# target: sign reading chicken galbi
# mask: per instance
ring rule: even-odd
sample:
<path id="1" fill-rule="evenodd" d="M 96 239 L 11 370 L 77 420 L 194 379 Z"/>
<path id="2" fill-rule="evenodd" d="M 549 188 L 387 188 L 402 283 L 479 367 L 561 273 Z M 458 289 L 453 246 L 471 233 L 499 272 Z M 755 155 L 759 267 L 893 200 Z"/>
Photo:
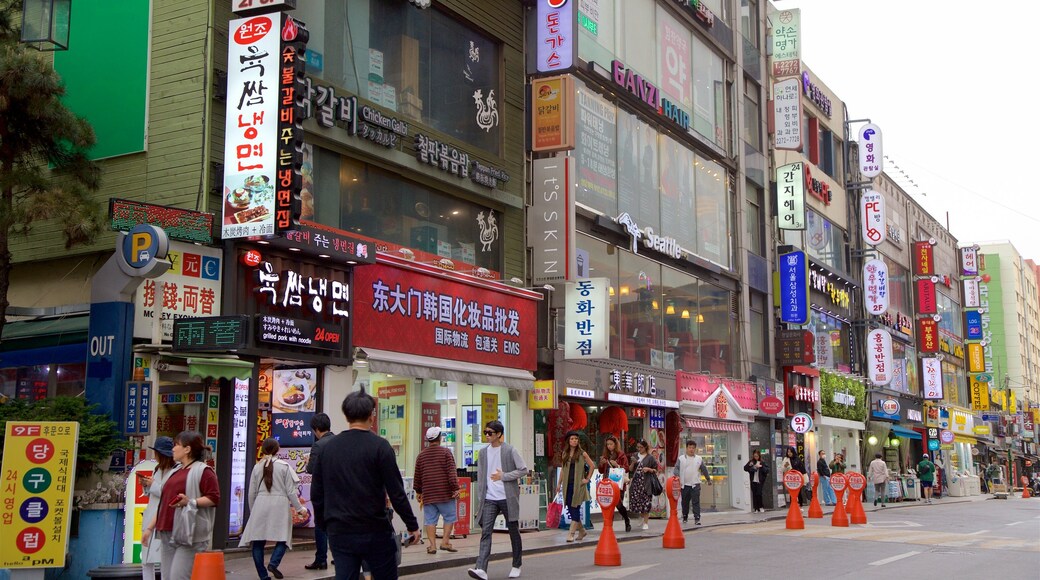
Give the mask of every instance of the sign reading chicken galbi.
<path id="1" fill-rule="evenodd" d="M 381 263 L 354 270 L 354 345 L 398 352 L 520 369 L 536 369 L 537 293 L 515 288 L 499 288 L 477 279 L 445 273 L 432 268 L 428 271 L 417 265 L 391 265 Z"/>

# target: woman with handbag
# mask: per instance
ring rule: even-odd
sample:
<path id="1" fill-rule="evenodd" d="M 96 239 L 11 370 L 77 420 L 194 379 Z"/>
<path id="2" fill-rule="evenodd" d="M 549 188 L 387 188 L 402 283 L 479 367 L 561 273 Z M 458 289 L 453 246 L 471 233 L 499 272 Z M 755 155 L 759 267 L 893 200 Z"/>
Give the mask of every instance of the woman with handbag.
<path id="1" fill-rule="evenodd" d="M 173 461 L 173 439 L 163 436 L 157 438 L 151 448 L 156 454 L 157 465 L 150 477 L 138 474 L 143 491 L 148 498 L 148 503 L 142 516 L 142 546 L 141 559 L 143 580 L 154 580 L 156 564 L 160 563 L 161 557 L 161 543 L 153 540 L 152 535 L 164 483 L 179 466 Z"/>
<path id="2" fill-rule="evenodd" d="M 627 456 L 621 452 L 618 439 L 613 435 L 609 435 L 604 442 L 604 452 L 600 459 L 599 471 L 605 477 L 615 481 L 619 488 L 619 492 L 623 497 L 628 478 L 628 468 L 629 464 Z M 617 504 L 617 511 L 624 518 L 626 532 L 631 532 L 631 525 L 628 511 L 620 500 Z M 621 479 L 617 480 L 610 475 L 620 474 Z"/>
<path id="3" fill-rule="evenodd" d="M 584 502 L 589 500 L 589 483 L 593 471 L 597 469 L 590 457 L 581 446 L 579 432 L 570 430 L 567 434 L 567 444 L 561 456 L 561 476 L 556 490 L 556 494 L 563 492 L 564 506 L 567 510 L 571 521 L 566 542 L 582 541 L 587 534 L 580 517 L 580 509 Z"/>
<path id="4" fill-rule="evenodd" d="M 306 510 L 299 500 L 298 491 L 299 480 L 290 465 L 277 457 L 279 442 L 272 437 L 262 442 L 263 459 L 255 465 L 250 477 L 248 498 L 250 513 L 240 540 L 240 546 L 250 545 L 253 558 L 260 580 L 269 580 L 271 575 L 280 580 L 283 576 L 278 567 L 287 549 L 291 547 L 292 533 L 292 518 L 288 509 L 291 505 L 297 514 L 305 514 Z M 275 545 L 269 564 L 264 567 L 264 549 L 267 541 L 274 541 Z"/>
<path id="5" fill-rule="evenodd" d="M 211 546 L 213 525 L 220 498 L 219 483 L 213 469 L 204 462 L 206 452 L 212 449 L 204 445 L 202 436 L 197 432 L 183 431 L 174 438 L 172 457 L 181 466 L 166 480 L 162 490 L 158 513 L 152 530 L 162 547 L 161 562 L 163 580 L 190 580 L 196 554 L 209 550 Z"/>
<path id="6" fill-rule="evenodd" d="M 651 509 L 653 493 L 652 488 L 653 483 L 651 480 L 657 481 L 658 462 L 649 452 L 649 445 L 647 441 L 641 439 L 637 444 L 636 460 L 631 463 L 632 476 L 629 488 L 629 511 L 640 516 L 642 520 L 642 531 L 649 530 L 649 513 Z"/>
<path id="7" fill-rule="evenodd" d="M 763 489 L 768 477 L 769 468 L 768 463 L 762 461 L 760 451 L 754 450 L 750 459 L 743 469 L 749 473 L 750 480 L 753 511 L 755 513 L 764 511 L 763 504 Z"/>

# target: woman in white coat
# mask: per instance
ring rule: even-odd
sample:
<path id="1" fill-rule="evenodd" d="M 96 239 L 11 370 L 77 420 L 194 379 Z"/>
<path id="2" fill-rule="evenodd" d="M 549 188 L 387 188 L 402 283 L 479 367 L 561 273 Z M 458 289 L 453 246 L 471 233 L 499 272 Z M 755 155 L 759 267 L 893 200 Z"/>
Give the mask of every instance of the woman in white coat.
<path id="1" fill-rule="evenodd" d="M 250 508 L 250 514 L 241 538 L 240 546 L 251 545 L 253 558 L 260 580 L 270 580 L 269 572 L 277 579 L 284 578 L 278 567 L 292 540 L 292 514 L 289 509 L 290 503 L 297 513 L 306 511 L 298 497 L 298 478 L 289 464 L 275 457 L 280 447 L 275 438 L 267 438 L 262 445 L 263 458 L 254 467 L 249 482 L 248 500 Z M 264 567 L 264 550 L 267 540 L 276 542 L 269 564 Z"/>
<path id="2" fill-rule="evenodd" d="M 163 436 L 157 438 L 151 449 L 156 453 L 157 466 L 153 471 L 152 476 L 139 476 L 143 490 L 148 497 L 148 503 L 142 518 L 142 551 L 141 556 L 143 580 L 155 580 L 155 566 L 161 561 L 161 543 L 151 541 L 152 533 L 148 526 L 155 518 L 157 514 L 163 485 L 169 477 L 179 466 L 173 459 L 173 438 Z"/>

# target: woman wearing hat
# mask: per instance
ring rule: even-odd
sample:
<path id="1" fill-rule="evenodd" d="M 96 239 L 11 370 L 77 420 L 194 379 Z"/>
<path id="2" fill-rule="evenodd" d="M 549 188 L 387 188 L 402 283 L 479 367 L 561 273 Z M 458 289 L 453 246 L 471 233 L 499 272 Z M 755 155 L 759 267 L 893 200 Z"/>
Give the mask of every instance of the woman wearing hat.
<path id="1" fill-rule="evenodd" d="M 561 456 L 561 475 L 556 491 L 556 495 L 565 490 L 564 505 L 567 509 L 571 522 L 566 542 L 573 542 L 577 531 L 576 540 L 581 541 L 587 535 L 580 517 L 580 509 L 584 502 L 589 500 L 589 483 L 592 473 L 598 468 L 581 446 L 579 431 L 569 431 L 567 435 L 567 444 Z"/>
<path id="2" fill-rule="evenodd" d="M 158 464 L 151 476 L 138 474 L 142 488 L 148 497 L 148 503 L 142 517 L 142 551 L 141 555 L 142 569 L 142 579 L 147 580 L 155 580 L 155 565 L 161 561 L 161 548 L 160 543 L 151 541 L 152 530 L 148 527 L 153 521 L 157 513 L 162 491 L 163 484 L 179 465 L 173 461 L 173 441 L 171 437 L 161 436 L 156 439 L 155 443 L 151 448 L 154 452 Z"/>

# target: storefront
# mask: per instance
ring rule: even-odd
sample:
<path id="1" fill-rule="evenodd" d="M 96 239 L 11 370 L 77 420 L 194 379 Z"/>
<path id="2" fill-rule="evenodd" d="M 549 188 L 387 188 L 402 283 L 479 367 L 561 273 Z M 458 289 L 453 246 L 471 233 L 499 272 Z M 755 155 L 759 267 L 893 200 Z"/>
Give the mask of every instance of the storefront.
<path id="1" fill-rule="evenodd" d="M 817 442 L 816 451 L 824 451 L 828 462 L 833 461 L 835 453 L 842 453 L 849 471 L 864 472 L 860 463 L 861 435 L 866 428 L 865 420 L 867 402 L 865 380 L 861 378 L 827 371 L 821 371 L 820 415 L 818 423 Z"/>
<path id="2" fill-rule="evenodd" d="M 978 469 L 976 463 L 977 445 L 979 441 L 976 427 L 983 425 L 979 417 L 972 414 L 970 410 L 959 407 L 947 407 L 951 419 L 948 429 L 954 433 L 954 440 L 952 446 L 948 453 L 943 454 L 943 464 L 948 471 L 966 475 L 978 475 Z"/>
<path id="3" fill-rule="evenodd" d="M 701 506 L 707 511 L 721 511 L 735 508 L 744 511 L 751 510 L 750 481 L 743 468 L 748 460 L 749 438 L 749 424 L 754 421 L 758 411 L 757 389 L 754 384 L 702 374 L 679 372 L 675 373 L 679 391 L 682 428 L 680 439 L 680 454 L 687 441 L 695 441 L 711 476 L 712 488 L 702 488 Z"/>
<path id="4" fill-rule="evenodd" d="M 881 453 L 890 470 L 903 474 L 909 469 L 915 468 L 925 450 L 923 409 L 920 398 L 900 393 L 873 390 L 868 392 L 869 408 L 869 421 L 865 435 L 862 458 L 864 469 L 873 460 L 875 453 Z"/>
<path id="5" fill-rule="evenodd" d="M 831 369 L 843 373 L 850 373 L 852 368 L 851 321 L 851 311 L 856 288 L 855 284 L 831 272 L 821 264 L 809 259 L 810 319 L 808 327 L 814 334 L 816 366 L 821 369 Z"/>

